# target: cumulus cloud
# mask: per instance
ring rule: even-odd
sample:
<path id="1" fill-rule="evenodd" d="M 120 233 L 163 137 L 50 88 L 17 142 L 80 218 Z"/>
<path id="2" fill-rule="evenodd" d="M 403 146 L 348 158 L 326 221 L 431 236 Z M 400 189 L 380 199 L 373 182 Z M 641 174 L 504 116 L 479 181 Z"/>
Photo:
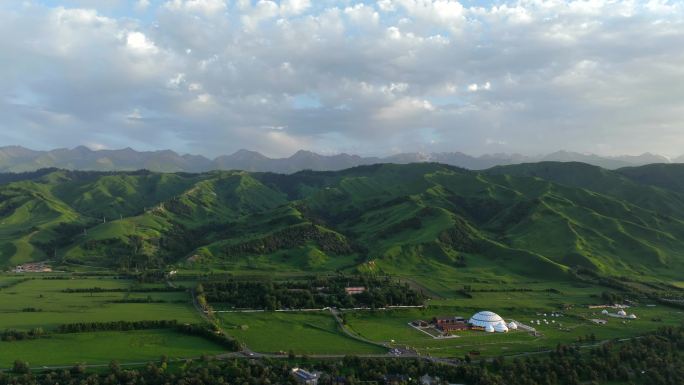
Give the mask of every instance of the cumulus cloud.
<path id="1" fill-rule="evenodd" d="M 85 1 L 44 2 L 38 0 L 0 3 L 0 114 L 0 142 L 45 148 L 97 142 L 107 147 L 169 148 L 213 155 L 245 147 L 281 156 L 301 148 L 324 151 L 344 151 L 378 155 L 399 150 L 465 151 L 475 154 L 492 150 L 535 153 L 560 149 L 620 153 L 651 151 L 677 156 L 684 146 L 684 87 L 684 5 L 674 1 L 506 1 L 489 6 L 473 6 L 453 0 L 310 1 L 306 0 L 193 0 L 141 1 L 112 3 Z"/>
<path id="2" fill-rule="evenodd" d="M 225 0 L 171 0 L 165 3 L 166 8 L 176 11 L 195 12 L 199 12 L 209 16 L 226 10 L 227 6 Z"/>
<path id="3" fill-rule="evenodd" d="M 141 11 L 143 11 L 147 9 L 150 5 L 150 0 L 138 0 L 135 6 L 136 10 Z"/>
<path id="4" fill-rule="evenodd" d="M 490 82 L 486 82 L 482 84 L 473 83 L 468 85 L 467 89 L 469 92 L 486 91 L 491 89 L 491 84 Z"/>
<path id="5" fill-rule="evenodd" d="M 154 43 L 147 38 L 144 33 L 138 32 L 129 32 L 126 36 L 126 46 L 131 50 L 137 53 L 146 54 L 153 54 L 158 52 L 158 50 Z"/>

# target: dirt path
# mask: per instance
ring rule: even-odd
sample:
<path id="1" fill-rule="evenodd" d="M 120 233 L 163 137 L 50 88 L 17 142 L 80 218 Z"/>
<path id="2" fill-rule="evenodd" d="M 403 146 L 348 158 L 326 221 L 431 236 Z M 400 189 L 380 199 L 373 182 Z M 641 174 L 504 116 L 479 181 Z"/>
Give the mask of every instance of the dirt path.
<path id="1" fill-rule="evenodd" d="M 339 327 L 345 335 L 349 337 L 358 341 L 388 349 L 388 347 L 384 344 L 369 340 L 362 337 L 352 332 L 348 329 L 339 315 L 339 311 L 333 308 L 329 308 L 330 312 L 336 321 Z"/>

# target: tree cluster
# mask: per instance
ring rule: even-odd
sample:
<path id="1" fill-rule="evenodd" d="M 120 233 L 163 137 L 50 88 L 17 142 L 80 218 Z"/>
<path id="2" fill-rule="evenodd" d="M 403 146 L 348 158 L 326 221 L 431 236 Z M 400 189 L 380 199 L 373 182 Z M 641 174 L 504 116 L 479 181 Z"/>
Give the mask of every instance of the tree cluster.
<path id="1" fill-rule="evenodd" d="M 313 224 L 303 224 L 292 226 L 273 233 L 261 238 L 254 239 L 237 244 L 225 247 L 223 251 L 227 256 L 236 255 L 261 254 L 268 254 L 280 250 L 295 248 L 304 245 L 309 242 L 314 242 L 325 252 L 340 255 L 345 255 L 353 253 L 353 249 L 345 237 L 331 231 L 327 231 Z"/>
<path id="2" fill-rule="evenodd" d="M 144 293 L 167 292 L 182 292 L 187 290 L 183 287 L 161 287 L 139 288 L 110 288 L 92 287 L 90 288 L 67 288 L 62 290 L 62 292 L 67 293 L 106 293 L 129 292 Z"/>
<path id="3" fill-rule="evenodd" d="M 15 341 L 27 340 L 40 338 L 46 335 L 45 331 L 41 328 L 35 328 L 28 331 L 24 331 L 13 329 L 7 329 L 0 333 L 0 340 L 8 342 Z"/>
<path id="4" fill-rule="evenodd" d="M 129 331 L 134 330 L 157 329 L 174 328 L 178 326 L 177 320 L 145 320 L 143 321 L 122 321 L 100 322 L 87 322 L 64 324 L 58 326 L 56 330 L 59 333 L 79 333 L 86 332 L 109 331 Z"/>
<path id="5" fill-rule="evenodd" d="M 389 306 L 418 306 L 424 303 L 425 297 L 422 293 L 415 291 L 406 284 L 401 284 L 388 277 L 358 276 L 336 276 L 299 280 L 279 281 L 261 280 L 246 280 L 231 279 L 219 282 L 204 282 L 203 287 L 203 292 L 208 302 L 213 303 L 219 303 L 230 308 L 245 309 L 264 309 L 268 310 L 336 307 L 341 308 L 363 307 L 378 308 Z M 366 290 L 358 294 L 347 294 L 345 287 L 362 287 Z"/>

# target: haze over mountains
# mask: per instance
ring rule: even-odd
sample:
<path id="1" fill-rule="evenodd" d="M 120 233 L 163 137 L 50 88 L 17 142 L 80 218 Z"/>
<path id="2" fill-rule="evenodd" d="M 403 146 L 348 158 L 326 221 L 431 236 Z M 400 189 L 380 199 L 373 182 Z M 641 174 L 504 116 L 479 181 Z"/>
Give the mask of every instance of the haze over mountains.
<path id="1" fill-rule="evenodd" d="M 657 154 L 646 153 L 636 156 L 631 155 L 611 157 L 564 151 L 560 151 L 541 156 L 528 156 L 517 154 L 488 154 L 476 157 L 460 152 L 430 153 L 415 152 L 398 154 L 385 157 L 364 157 L 349 154 L 323 155 L 308 151 L 301 150 L 287 158 L 270 158 L 258 152 L 243 149 L 229 155 L 222 155 L 212 159 L 199 155 L 179 154 L 171 150 L 151 151 L 137 151 L 130 148 L 114 150 L 92 150 L 84 146 L 79 146 L 72 149 L 63 148 L 46 151 L 31 150 L 20 146 L 0 146 L 0 172 L 25 172 L 52 167 L 75 170 L 112 171 L 126 171 L 142 169 L 158 172 L 203 172 L 211 170 L 242 170 L 256 172 L 264 172 L 291 173 L 307 169 L 319 171 L 336 171 L 356 166 L 383 163 L 403 164 L 425 162 L 436 162 L 474 170 L 482 170 L 497 166 L 545 161 L 580 162 L 610 169 L 659 163 L 684 163 L 684 155 L 673 160 Z"/>

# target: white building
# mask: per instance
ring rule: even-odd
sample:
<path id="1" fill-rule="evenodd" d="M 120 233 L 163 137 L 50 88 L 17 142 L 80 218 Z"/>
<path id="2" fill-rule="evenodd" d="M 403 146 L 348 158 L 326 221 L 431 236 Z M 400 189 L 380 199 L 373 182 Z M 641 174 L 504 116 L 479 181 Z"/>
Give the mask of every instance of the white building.
<path id="1" fill-rule="evenodd" d="M 509 329 L 504 320 L 497 314 L 490 311 L 482 311 L 477 313 L 470 318 L 469 322 L 472 326 L 482 328 L 487 332 L 508 332 Z"/>
<path id="2" fill-rule="evenodd" d="M 307 371 L 303 369 L 297 368 L 292 368 L 292 374 L 297 382 L 303 385 L 317 385 L 318 380 L 320 374 Z"/>

